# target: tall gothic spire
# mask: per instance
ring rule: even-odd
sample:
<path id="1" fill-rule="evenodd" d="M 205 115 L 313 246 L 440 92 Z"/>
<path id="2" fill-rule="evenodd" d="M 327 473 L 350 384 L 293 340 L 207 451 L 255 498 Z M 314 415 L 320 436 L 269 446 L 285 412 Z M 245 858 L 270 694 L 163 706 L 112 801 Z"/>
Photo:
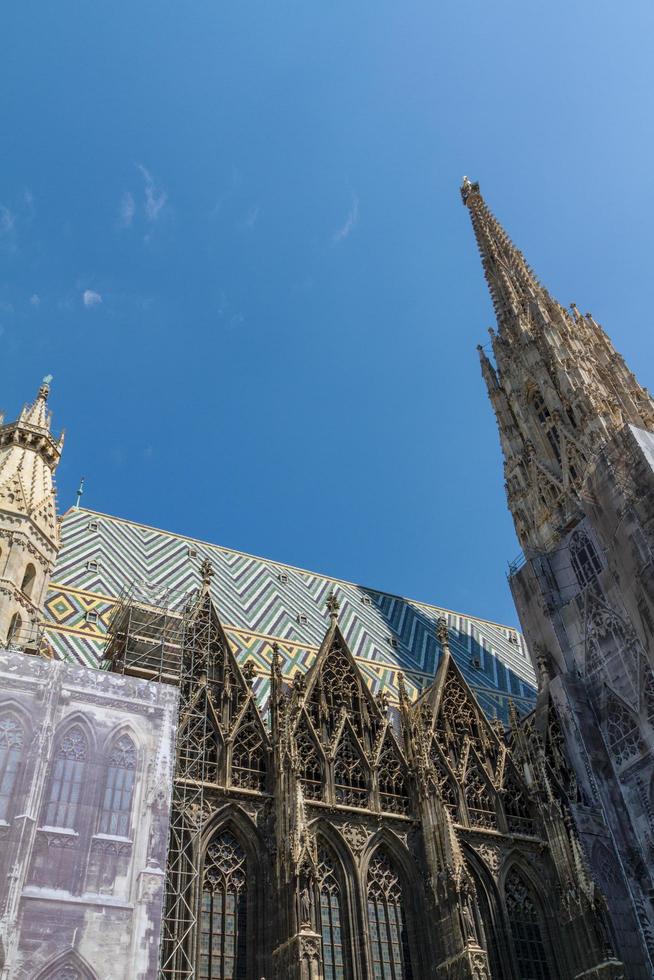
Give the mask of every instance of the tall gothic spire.
<path id="1" fill-rule="evenodd" d="M 576 513 L 587 464 L 613 434 L 628 423 L 654 432 L 654 400 L 639 384 L 607 336 L 590 314 L 581 315 L 574 304 L 566 310 L 548 293 L 487 206 L 476 183 L 464 178 L 461 192 L 464 205 L 468 208 L 496 315 L 497 332 L 489 331 L 495 364 L 479 346 L 482 372 L 497 419 L 504 458 L 507 498 L 522 546 L 538 550 L 548 547 Z"/>

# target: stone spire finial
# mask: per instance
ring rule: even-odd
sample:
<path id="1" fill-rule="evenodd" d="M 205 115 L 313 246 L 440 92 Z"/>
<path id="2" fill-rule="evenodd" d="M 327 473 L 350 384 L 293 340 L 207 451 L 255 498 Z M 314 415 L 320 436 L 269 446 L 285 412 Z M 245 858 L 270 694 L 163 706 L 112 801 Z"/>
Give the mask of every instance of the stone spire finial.
<path id="1" fill-rule="evenodd" d="M 201 584 L 201 590 L 203 594 L 207 594 L 210 590 L 211 580 L 215 573 L 215 572 L 211 563 L 208 559 L 205 559 L 200 566 Z"/>
<path id="2" fill-rule="evenodd" d="M 438 640 L 444 652 L 449 650 L 449 630 L 446 616 L 442 615 L 438 619 L 436 632 Z"/>
<path id="3" fill-rule="evenodd" d="M 331 620 L 333 621 L 337 620 L 340 607 L 340 603 L 334 590 L 327 596 L 326 605 Z"/>

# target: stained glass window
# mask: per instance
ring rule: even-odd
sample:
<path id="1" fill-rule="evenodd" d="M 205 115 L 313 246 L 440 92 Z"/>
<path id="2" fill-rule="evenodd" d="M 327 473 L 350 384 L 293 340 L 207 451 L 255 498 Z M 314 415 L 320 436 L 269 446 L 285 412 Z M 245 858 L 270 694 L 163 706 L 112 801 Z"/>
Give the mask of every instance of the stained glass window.
<path id="1" fill-rule="evenodd" d="M 368 914 L 373 973 L 374 980 L 411 980 L 412 976 L 407 937 L 403 911 L 402 890 L 399 878 L 387 854 L 381 849 L 376 852 L 371 860 L 368 872 L 368 886 L 367 890 Z"/>
<path id="2" fill-rule="evenodd" d="M 505 891 L 507 910 L 511 928 L 518 980 L 550 980 L 551 975 L 546 954 L 539 912 L 528 886 L 516 870 L 512 870 L 506 880 Z"/>
<path id="3" fill-rule="evenodd" d="M 200 939 L 198 980 L 243 980 L 246 976 L 246 921 L 247 885 L 246 858 L 241 844 L 229 830 L 222 830 L 211 842 L 206 853 L 202 887 L 200 918 Z"/>
<path id="4" fill-rule="evenodd" d="M 336 870 L 336 862 L 330 849 L 326 845 L 321 845 L 318 852 L 318 884 L 320 900 L 320 912 L 323 958 L 323 972 L 324 980 L 345 980 L 349 975 L 346 964 L 346 956 L 344 950 L 346 944 L 342 905 L 342 893 Z"/>
<path id="5" fill-rule="evenodd" d="M 81 727 L 77 725 L 70 728 L 60 741 L 55 752 L 54 767 L 49 785 L 44 822 L 46 826 L 72 828 L 76 826 L 88 755 L 88 741 Z"/>
<path id="6" fill-rule="evenodd" d="M 124 734 L 117 739 L 111 748 L 98 829 L 99 833 L 128 837 L 136 766 L 136 749 L 132 740 L 128 735 Z"/>
<path id="7" fill-rule="evenodd" d="M 24 731 L 18 720 L 10 714 L 6 713 L 0 716 L 0 820 L 7 820 L 11 811 L 11 802 L 17 779 L 24 742 Z"/>

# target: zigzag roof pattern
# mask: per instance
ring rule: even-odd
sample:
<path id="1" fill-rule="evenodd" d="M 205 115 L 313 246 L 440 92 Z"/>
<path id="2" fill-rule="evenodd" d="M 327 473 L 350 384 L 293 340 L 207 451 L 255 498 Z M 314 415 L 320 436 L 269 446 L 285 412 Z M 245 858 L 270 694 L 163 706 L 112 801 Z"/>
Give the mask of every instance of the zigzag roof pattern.
<path id="1" fill-rule="evenodd" d="M 46 603 L 46 625 L 51 643 L 60 657 L 98 666 L 111 613 L 121 593 L 134 582 L 180 594 L 199 587 L 201 562 L 208 558 L 214 569 L 211 585 L 212 598 L 240 663 L 251 659 L 259 675 L 255 686 L 260 704 L 267 700 L 272 644 L 279 643 L 284 676 L 291 678 L 298 670 L 306 671 L 314 661 L 329 624 L 324 600 L 335 589 L 341 604 L 338 624 L 373 693 L 386 690 L 394 701 L 398 696 L 398 672 L 404 673 L 409 696 L 416 696 L 433 681 L 442 651 L 435 632 L 438 619 L 444 615 L 449 623 L 451 653 L 487 715 L 506 718 L 510 697 L 523 712 L 532 709 L 536 692 L 535 678 L 522 636 L 509 627 L 265 559 L 82 508 L 69 510 L 62 519 L 62 544 Z"/>

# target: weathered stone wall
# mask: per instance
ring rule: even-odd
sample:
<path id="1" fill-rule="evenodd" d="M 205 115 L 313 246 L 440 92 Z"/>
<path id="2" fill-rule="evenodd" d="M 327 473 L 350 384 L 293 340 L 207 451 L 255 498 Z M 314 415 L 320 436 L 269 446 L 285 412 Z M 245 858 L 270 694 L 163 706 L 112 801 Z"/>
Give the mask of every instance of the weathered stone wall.
<path id="1" fill-rule="evenodd" d="M 105 980 L 153 980 L 157 975 L 177 707 L 177 688 L 0 650 L 0 976 L 5 980 Z"/>

